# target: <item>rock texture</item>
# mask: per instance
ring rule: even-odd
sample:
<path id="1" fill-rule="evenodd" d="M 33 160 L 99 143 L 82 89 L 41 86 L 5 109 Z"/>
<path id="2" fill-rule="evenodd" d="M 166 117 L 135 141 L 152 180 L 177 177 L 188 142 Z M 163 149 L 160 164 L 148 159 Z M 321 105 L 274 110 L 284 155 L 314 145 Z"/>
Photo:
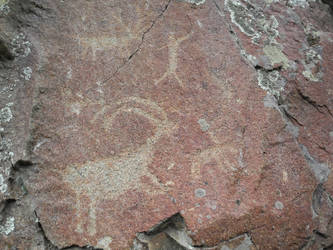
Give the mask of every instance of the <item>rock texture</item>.
<path id="1" fill-rule="evenodd" d="M 333 149 L 333 17 L 328 6 L 320 1 L 302 0 L 207 0 L 91 1 L 12 0 L 0 2 L 0 120 L 1 124 L 0 213 L 0 249 L 7 249 L 253 249 L 329 249 L 333 244 L 333 176 L 332 171 Z"/>

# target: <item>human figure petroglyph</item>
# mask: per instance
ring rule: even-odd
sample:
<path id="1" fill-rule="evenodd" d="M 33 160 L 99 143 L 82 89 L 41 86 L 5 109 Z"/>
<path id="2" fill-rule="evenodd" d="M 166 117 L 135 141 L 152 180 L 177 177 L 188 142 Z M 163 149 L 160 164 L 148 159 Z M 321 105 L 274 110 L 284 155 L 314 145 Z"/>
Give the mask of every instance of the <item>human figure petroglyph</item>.
<path id="1" fill-rule="evenodd" d="M 110 157 L 87 162 L 80 164 L 73 164 L 67 167 L 66 172 L 63 176 L 67 183 L 80 183 L 80 185 L 71 185 L 77 196 L 77 206 L 78 216 L 84 216 L 84 207 L 87 202 L 80 199 L 88 196 L 89 200 L 88 208 L 89 212 L 88 221 L 88 234 L 92 236 L 96 234 L 96 211 L 99 200 L 110 199 L 117 197 L 127 190 L 132 189 L 142 189 L 143 186 L 152 193 L 163 193 L 166 188 L 159 183 L 156 177 L 149 172 L 148 167 L 153 157 L 153 148 L 155 143 L 163 136 L 170 133 L 174 129 L 175 125 L 168 121 L 166 114 L 157 104 L 149 100 L 136 97 L 127 97 L 116 103 L 117 108 L 115 112 L 108 113 L 109 106 L 105 105 L 95 116 L 96 126 L 100 126 L 107 132 L 109 132 L 118 116 L 118 115 L 126 113 L 131 115 L 135 115 L 147 118 L 155 126 L 155 130 L 152 136 L 146 138 L 146 143 L 137 147 L 133 146 L 128 152 L 112 155 Z M 141 183 L 140 178 L 146 175 L 152 180 L 154 187 Z M 82 217 L 77 227 L 77 232 L 84 233 Z M 104 123 L 98 123 L 97 119 L 103 116 Z"/>
<path id="2" fill-rule="evenodd" d="M 167 71 L 153 84 L 157 85 L 161 82 L 166 79 L 166 77 L 171 75 L 175 77 L 181 87 L 185 87 L 182 81 L 178 76 L 176 71 L 178 66 L 178 60 L 177 58 L 178 54 L 178 50 L 181 43 L 186 40 L 189 39 L 192 34 L 193 33 L 188 33 L 188 34 L 184 36 L 179 38 L 175 38 L 174 34 L 169 35 L 169 40 L 167 45 L 168 49 L 168 55 L 169 53 L 168 59 L 169 59 L 168 63 L 168 67 Z"/>

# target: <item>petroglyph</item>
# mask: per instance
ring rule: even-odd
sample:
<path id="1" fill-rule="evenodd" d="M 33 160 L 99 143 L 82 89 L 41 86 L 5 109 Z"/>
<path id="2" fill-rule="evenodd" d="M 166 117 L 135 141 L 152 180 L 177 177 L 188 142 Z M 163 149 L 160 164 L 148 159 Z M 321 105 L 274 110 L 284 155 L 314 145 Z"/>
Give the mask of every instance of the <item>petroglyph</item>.
<path id="1" fill-rule="evenodd" d="M 104 123 L 100 124 L 96 121 L 96 126 L 100 126 L 107 131 L 111 130 L 114 123 L 121 114 L 127 114 L 131 116 L 139 116 L 147 119 L 154 125 L 155 130 L 152 136 L 145 138 L 146 142 L 142 145 L 137 147 L 133 147 L 125 153 L 116 154 L 104 159 L 100 159 L 79 164 L 75 164 L 68 166 L 65 173 L 63 173 L 64 180 L 70 184 L 71 188 L 75 191 L 77 198 L 76 208 L 79 213 L 85 211 L 86 201 L 83 197 L 88 197 L 90 202 L 88 206 L 89 212 L 88 223 L 88 234 L 92 236 L 96 234 L 96 219 L 97 207 L 100 200 L 115 198 L 130 189 L 142 189 L 149 190 L 153 194 L 164 193 L 165 187 L 161 185 L 155 176 L 151 174 L 147 168 L 153 158 L 153 149 L 154 145 L 163 135 L 168 134 L 173 130 L 175 125 L 169 122 L 165 112 L 155 103 L 151 101 L 137 97 L 127 97 L 116 103 L 118 107 L 116 111 L 107 116 L 109 106 L 104 106 L 101 111 L 96 113 L 95 122 L 98 118 L 103 117 Z M 80 218 L 80 222 L 77 226 L 77 232 L 83 233 L 84 214 L 77 214 Z M 153 187 L 143 183 L 139 179 L 144 176 L 149 177 L 153 183 Z"/>
<path id="2" fill-rule="evenodd" d="M 201 172 L 202 168 L 206 165 L 217 165 L 219 169 L 226 173 L 226 176 L 231 173 L 243 167 L 237 161 L 239 153 L 242 152 L 232 146 L 224 145 L 216 145 L 212 147 L 205 150 L 201 152 L 193 158 L 192 163 L 191 173 L 194 179 L 195 178 L 201 179 Z"/>
<path id="3" fill-rule="evenodd" d="M 135 30 L 140 28 L 140 22 L 130 27 L 123 21 L 121 17 L 123 14 L 120 9 L 115 8 L 113 11 L 112 19 L 110 19 L 109 28 L 111 32 L 94 35 L 90 36 L 91 31 L 85 29 L 86 35 L 82 34 L 76 37 L 77 43 L 81 51 L 81 56 L 84 58 L 89 58 L 95 62 L 98 58 L 98 53 L 105 51 L 109 51 L 111 50 L 115 52 L 120 51 L 128 55 L 132 53 L 129 48 L 132 41 L 137 39 L 137 42 L 140 42 L 142 36 L 137 36 Z M 86 21 L 86 17 L 83 12 L 81 18 L 83 23 Z M 118 30 L 123 30 L 123 32 L 119 33 Z M 112 56 L 112 54 L 108 53 Z"/>
<path id="4" fill-rule="evenodd" d="M 87 57 L 88 53 L 91 51 L 92 56 L 92 60 L 95 61 L 97 58 L 97 53 L 100 51 L 108 50 L 116 48 L 121 46 L 121 48 L 126 48 L 128 44 L 130 39 L 133 39 L 131 33 L 128 33 L 128 36 L 116 37 L 115 36 L 111 37 L 106 36 L 94 37 L 79 37 L 77 38 L 78 42 L 79 45 L 82 50 L 82 56 Z M 131 53 L 128 50 L 127 53 Z"/>
<path id="5" fill-rule="evenodd" d="M 171 75 L 175 77 L 181 87 L 184 87 L 184 83 L 179 78 L 177 75 L 178 59 L 177 60 L 179 47 L 182 42 L 190 38 L 190 37 L 192 33 L 188 33 L 188 34 L 184 36 L 177 39 L 172 35 L 169 36 L 169 42 L 167 46 L 168 48 L 168 58 L 169 62 L 167 71 L 164 73 L 162 77 L 158 79 L 155 83 L 155 85 L 157 85 Z"/>

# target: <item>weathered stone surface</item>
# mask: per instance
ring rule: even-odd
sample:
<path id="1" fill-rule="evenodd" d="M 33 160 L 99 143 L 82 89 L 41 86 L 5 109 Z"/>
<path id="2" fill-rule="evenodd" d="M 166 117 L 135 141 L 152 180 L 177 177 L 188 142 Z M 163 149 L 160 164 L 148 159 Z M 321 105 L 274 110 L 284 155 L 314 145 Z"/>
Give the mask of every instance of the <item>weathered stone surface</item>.
<path id="1" fill-rule="evenodd" d="M 312 249 L 332 245 L 333 146 L 333 70 L 333 20 L 327 5 L 314 1 L 260 1 L 234 0 L 178 1 L 174 0 L 128 1 L 50 1 L 13 1 L 0 2 L 1 24 L 13 38 L 0 37 L 0 62 L 6 75 L 6 88 L 10 79 L 16 83 L 13 104 L 1 95 L 0 125 L 9 129 L 3 140 L 12 140 L 3 151 L 3 166 L 0 173 L 0 201 L 6 201 L 0 220 L 1 248 L 40 249 L 91 246 L 98 249 L 193 249 L 200 246 L 212 249 Z M 180 214 L 185 224 L 181 229 L 155 226 L 176 214 Z M 144 242 L 137 234 L 141 232 L 148 237 Z"/>

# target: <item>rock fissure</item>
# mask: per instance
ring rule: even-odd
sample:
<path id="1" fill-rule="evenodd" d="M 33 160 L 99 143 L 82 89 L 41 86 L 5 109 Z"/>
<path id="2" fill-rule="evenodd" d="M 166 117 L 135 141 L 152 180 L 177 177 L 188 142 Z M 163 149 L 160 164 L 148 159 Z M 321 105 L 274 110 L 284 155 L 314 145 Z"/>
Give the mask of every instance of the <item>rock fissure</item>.
<path id="1" fill-rule="evenodd" d="M 312 100 L 310 96 L 308 96 L 304 95 L 300 89 L 297 89 L 297 91 L 300 96 L 304 102 L 305 102 L 310 105 L 314 107 L 317 111 L 321 113 L 326 113 L 321 109 L 323 108 L 325 109 L 330 117 L 333 118 L 333 115 L 331 111 L 327 106 L 328 105 L 322 104 L 318 104 L 316 101 Z"/>
<path id="2" fill-rule="evenodd" d="M 111 76 L 105 79 L 101 82 L 101 85 L 105 84 L 107 82 L 113 78 L 127 65 L 136 54 L 140 51 L 142 46 L 144 42 L 145 37 L 151 30 L 154 26 L 157 21 L 161 18 L 162 18 L 164 14 L 167 10 L 169 6 L 173 0 L 168 0 L 168 1 L 164 8 L 161 12 L 152 22 L 148 29 L 144 31 L 141 37 L 141 40 L 138 46 L 128 57 L 123 64 L 121 64 Z"/>

